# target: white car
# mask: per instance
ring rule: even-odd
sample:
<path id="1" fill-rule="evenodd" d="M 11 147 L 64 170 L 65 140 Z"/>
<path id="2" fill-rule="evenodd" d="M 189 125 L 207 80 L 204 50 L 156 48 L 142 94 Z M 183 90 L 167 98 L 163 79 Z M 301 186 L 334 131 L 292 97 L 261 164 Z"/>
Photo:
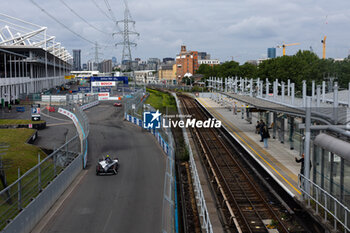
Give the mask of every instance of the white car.
<path id="1" fill-rule="evenodd" d="M 104 158 L 106 159 L 99 159 L 99 161 L 97 165 L 96 166 L 96 175 L 105 174 L 114 174 L 114 175 L 118 173 L 119 163 L 119 162 L 118 158 L 110 159 Z"/>

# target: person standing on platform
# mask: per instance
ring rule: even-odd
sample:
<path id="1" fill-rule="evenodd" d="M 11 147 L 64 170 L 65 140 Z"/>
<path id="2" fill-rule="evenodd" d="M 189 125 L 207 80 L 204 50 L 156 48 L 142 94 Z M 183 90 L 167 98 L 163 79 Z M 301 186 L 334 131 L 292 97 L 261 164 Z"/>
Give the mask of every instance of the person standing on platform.
<path id="1" fill-rule="evenodd" d="M 234 112 L 233 110 L 234 115 L 237 115 L 237 102 L 234 102 Z"/>
<path id="2" fill-rule="evenodd" d="M 257 120 L 256 129 L 255 133 L 258 134 L 259 134 L 260 130 L 260 122 L 258 121 Z"/>
<path id="3" fill-rule="evenodd" d="M 263 134 L 262 136 L 263 132 L 263 129 L 265 125 L 265 124 L 263 120 L 260 120 L 260 125 L 259 134 L 261 135 L 261 139 L 260 142 L 263 142 Z"/>
<path id="4" fill-rule="evenodd" d="M 297 159 L 297 157 L 295 157 L 295 161 L 298 163 L 301 163 L 300 174 L 304 175 L 305 161 L 304 154 L 303 152 L 302 157 L 301 159 Z M 311 160 L 310 162 L 310 171 L 312 167 L 312 165 Z"/>
<path id="5" fill-rule="evenodd" d="M 297 157 L 295 157 L 295 161 L 298 163 L 301 163 L 300 174 L 304 175 L 304 169 L 305 165 L 304 160 L 304 154 L 303 152 L 302 157 L 303 158 L 297 159 Z"/>
<path id="6" fill-rule="evenodd" d="M 270 138 L 269 132 L 267 127 L 265 124 L 262 129 L 262 136 L 264 143 L 264 148 L 268 148 L 268 138 Z"/>

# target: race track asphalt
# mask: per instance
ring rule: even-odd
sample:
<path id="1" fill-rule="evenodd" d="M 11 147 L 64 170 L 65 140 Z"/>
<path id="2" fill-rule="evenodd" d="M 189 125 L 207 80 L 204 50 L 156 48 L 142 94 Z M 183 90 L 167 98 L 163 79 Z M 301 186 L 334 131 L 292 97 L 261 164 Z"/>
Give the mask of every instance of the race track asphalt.
<path id="1" fill-rule="evenodd" d="M 123 112 L 122 108 L 113 107 L 111 102 L 106 102 L 87 111 L 90 123 L 90 128 L 88 158 L 88 171 L 50 220 L 46 224 L 41 232 L 61 232 L 108 233 L 117 232 L 154 233 L 161 232 L 163 192 L 165 168 L 165 156 L 152 135 L 143 131 L 138 127 L 123 120 Z M 95 176 L 95 166 L 99 158 L 108 154 L 112 157 L 118 157 L 120 162 L 120 168 L 118 175 L 100 176 Z"/>

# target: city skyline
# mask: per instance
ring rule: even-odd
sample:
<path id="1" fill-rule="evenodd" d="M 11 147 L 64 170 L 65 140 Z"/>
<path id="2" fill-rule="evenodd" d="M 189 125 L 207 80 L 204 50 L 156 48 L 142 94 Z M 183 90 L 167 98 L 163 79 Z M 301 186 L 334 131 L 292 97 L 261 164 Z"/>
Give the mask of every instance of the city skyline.
<path id="1" fill-rule="evenodd" d="M 327 34 L 327 57 L 340 58 L 348 57 L 350 46 L 347 40 L 350 34 L 345 28 L 350 20 L 349 13 L 350 2 L 344 1 L 335 1 L 331 3 L 327 1 L 297 1 L 286 3 L 276 0 L 261 1 L 249 0 L 242 2 L 234 2 L 225 0 L 213 2 L 194 1 L 188 2 L 153 1 L 148 3 L 139 2 L 131 0 L 129 4 L 130 11 L 136 23 L 136 29 L 141 35 L 137 41 L 138 47 L 132 50 L 133 57 L 139 57 L 145 60 L 150 57 L 175 57 L 181 45 L 185 45 L 193 50 L 200 51 L 205 51 L 221 61 L 225 61 L 233 59 L 242 63 L 249 60 L 267 57 L 266 49 L 284 43 L 291 43 L 300 42 L 298 46 L 287 47 L 287 55 L 295 54 L 299 50 L 309 50 L 311 45 L 314 52 L 320 57 L 322 56 L 322 47 L 321 40 Z M 110 35 L 116 30 L 112 21 L 97 8 L 94 2 L 108 15 L 108 11 L 103 1 L 82 1 L 66 2 L 67 5 L 100 31 L 92 27 L 82 20 L 58 0 L 47 2 L 34 1 L 66 26 L 88 40 L 97 41 L 101 47 L 101 59 L 116 56 L 120 62 L 122 49 L 112 46 L 117 42 L 122 38 L 114 39 Z M 37 24 L 48 27 L 48 33 L 56 36 L 68 50 L 82 49 L 82 64 L 94 59 L 94 45 L 78 37 L 56 22 L 29 1 L 15 0 L 3 6 L 3 13 Z M 122 1 L 111 2 L 111 8 L 117 20 L 123 19 L 124 6 Z M 282 55 L 282 49 L 277 49 L 277 56 Z"/>

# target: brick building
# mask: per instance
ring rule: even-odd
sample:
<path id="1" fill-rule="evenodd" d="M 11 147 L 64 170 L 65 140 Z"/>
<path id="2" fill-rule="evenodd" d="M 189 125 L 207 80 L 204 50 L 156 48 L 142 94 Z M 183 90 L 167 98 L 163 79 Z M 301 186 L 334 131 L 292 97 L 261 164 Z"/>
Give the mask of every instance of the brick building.
<path id="1" fill-rule="evenodd" d="M 188 73 L 192 75 L 194 75 L 196 70 L 198 70 L 199 65 L 198 64 L 198 52 L 196 51 L 188 51 L 186 50 L 186 46 L 182 45 L 181 48 L 180 54 L 177 55 L 176 60 L 176 66 L 177 68 L 176 75 L 178 83 L 181 83 L 183 77 Z"/>
<path id="2" fill-rule="evenodd" d="M 177 83 L 176 74 L 176 64 L 170 65 L 166 64 L 162 64 L 164 65 L 161 65 L 159 70 L 158 71 L 158 75 L 160 82 L 170 84 L 175 84 Z"/>

